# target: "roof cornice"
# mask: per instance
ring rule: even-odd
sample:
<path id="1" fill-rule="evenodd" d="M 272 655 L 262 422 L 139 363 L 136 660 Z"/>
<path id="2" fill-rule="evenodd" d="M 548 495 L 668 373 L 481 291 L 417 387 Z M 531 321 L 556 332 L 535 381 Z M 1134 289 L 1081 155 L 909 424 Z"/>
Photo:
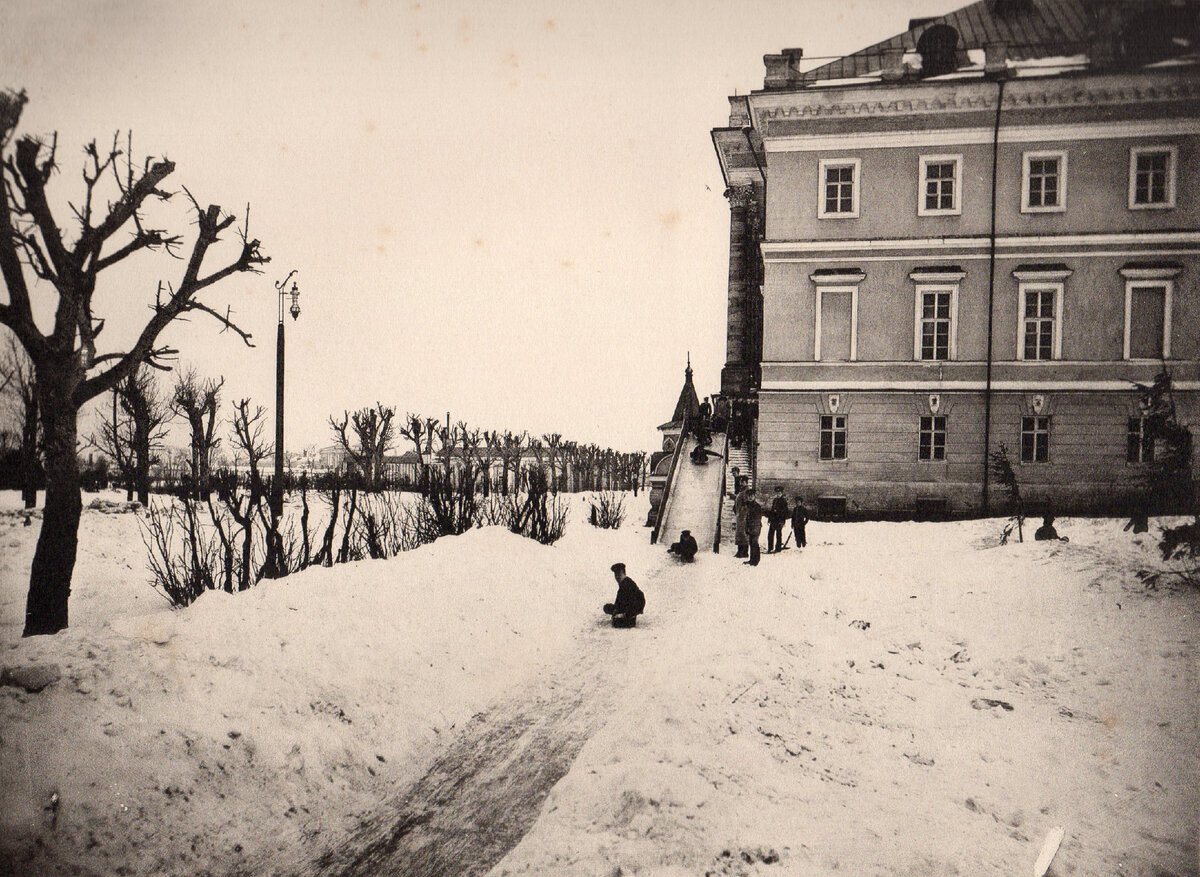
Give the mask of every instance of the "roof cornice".
<path id="1" fill-rule="evenodd" d="M 959 114 L 996 110 L 997 82 L 980 78 L 886 85 L 843 86 L 827 88 L 813 87 L 787 92 L 756 92 L 748 100 L 753 126 L 767 137 L 771 136 L 770 123 L 783 120 L 879 118 Z M 1112 74 L 1094 74 L 1006 79 L 1003 108 L 1007 110 L 1048 110 L 1082 107 L 1098 107 L 1200 100 L 1200 79 L 1192 68 Z"/>

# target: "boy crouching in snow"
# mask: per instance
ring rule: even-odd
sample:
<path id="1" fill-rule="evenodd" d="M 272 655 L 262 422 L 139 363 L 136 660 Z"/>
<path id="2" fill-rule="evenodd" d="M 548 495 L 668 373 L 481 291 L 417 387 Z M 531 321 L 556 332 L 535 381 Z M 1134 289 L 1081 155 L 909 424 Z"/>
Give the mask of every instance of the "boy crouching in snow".
<path id="1" fill-rule="evenodd" d="M 628 628 L 636 626 L 636 617 L 644 612 L 645 604 L 644 594 L 633 580 L 626 575 L 625 565 L 619 562 L 612 565 L 611 569 L 618 584 L 618 592 L 614 603 L 604 604 L 603 611 L 612 617 L 612 626 L 618 628 Z"/>

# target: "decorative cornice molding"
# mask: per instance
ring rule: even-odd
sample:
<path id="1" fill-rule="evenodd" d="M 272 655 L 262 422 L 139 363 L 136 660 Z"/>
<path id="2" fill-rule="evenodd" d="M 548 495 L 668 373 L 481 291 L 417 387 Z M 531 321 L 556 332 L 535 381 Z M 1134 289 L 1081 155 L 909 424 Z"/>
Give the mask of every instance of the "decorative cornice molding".
<path id="1" fill-rule="evenodd" d="M 917 114 L 942 114 L 995 110 L 996 91 L 989 82 L 979 79 L 937 84 L 936 91 L 930 87 L 909 86 L 907 92 L 888 88 L 889 94 L 876 96 L 862 93 L 865 87 L 849 88 L 833 93 L 816 90 L 751 95 L 749 105 L 757 127 L 774 120 L 903 116 Z M 1012 81 L 1004 96 L 1003 109 L 1019 110 L 1157 103 L 1200 98 L 1200 82 L 1193 76 L 1137 80 L 1132 77 L 1109 76 L 1088 81 L 1080 78 L 1045 80 Z"/>

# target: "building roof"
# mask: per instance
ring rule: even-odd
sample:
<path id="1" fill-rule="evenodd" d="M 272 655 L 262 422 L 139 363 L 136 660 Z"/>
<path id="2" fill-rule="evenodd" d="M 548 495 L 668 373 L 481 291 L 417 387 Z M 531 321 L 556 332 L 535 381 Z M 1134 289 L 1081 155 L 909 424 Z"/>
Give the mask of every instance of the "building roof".
<path id="1" fill-rule="evenodd" d="M 1149 61 L 1196 52 L 1197 6 L 1194 0 L 1109 0 L 1097 3 L 1086 0 L 979 0 L 943 16 L 911 20 L 906 31 L 839 59 L 799 74 L 797 85 L 823 80 L 856 79 L 879 74 L 890 55 L 915 52 L 924 33 L 936 27 L 951 26 L 957 33 L 958 68 L 980 62 L 967 53 L 1002 44 L 1008 62 L 1034 62 L 1086 54 L 1093 64 L 1116 51 L 1127 56 L 1131 53 Z"/>
<path id="2" fill-rule="evenodd" d="M 671 420 L 659 426 L 660 430 L 668 429 L 679 426 L 685 418 L 693 421 L 699 414 L 700 402 L 693 383 L 693 371 L 690 365 L 690 355 L 685 370 L 685 380 Z"/>

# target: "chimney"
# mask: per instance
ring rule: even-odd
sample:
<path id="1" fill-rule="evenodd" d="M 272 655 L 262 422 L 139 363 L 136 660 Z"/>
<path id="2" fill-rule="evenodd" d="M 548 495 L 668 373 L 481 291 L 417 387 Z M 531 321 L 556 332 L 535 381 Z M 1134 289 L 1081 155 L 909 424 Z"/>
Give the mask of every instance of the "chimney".
<path id="1" fill-rule="evenodd" d="M 904 50 L 901 46 L 884 48 L 881 61 L 881 80 L 889 82 L 899 81 L 905 78 L 906 70 L 903 62 Z"/>
<path id="2" fill-rule="evenodd" d="M 1007 76 L 1009 72 L 1007 66 L 1007 42 L 993 42 L 985 45 L 985 77 L 996 78 Z"/>
<path id="3" fill-rule="evenodd" d="M 796 87 L 803 84 L 803 77 L 798 66 L 803 55 L 803 48 L 784 48 L 778 55 L 763 55 L 765 69 L 764 88 L 771 90 L 776 90 Z"/>

